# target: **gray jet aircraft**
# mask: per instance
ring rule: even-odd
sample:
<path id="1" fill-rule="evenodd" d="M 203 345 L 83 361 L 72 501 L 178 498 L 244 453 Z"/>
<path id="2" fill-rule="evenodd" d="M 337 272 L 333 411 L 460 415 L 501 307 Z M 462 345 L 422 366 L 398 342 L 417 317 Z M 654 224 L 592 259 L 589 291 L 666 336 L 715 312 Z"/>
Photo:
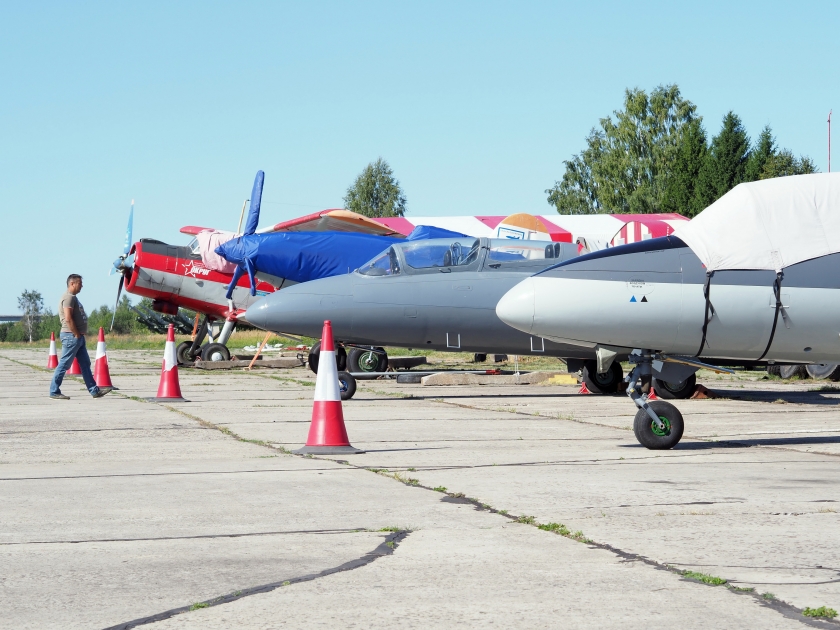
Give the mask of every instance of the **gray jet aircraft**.
<path id="1" fill-rule="evenodd" d="M 677 408 L 663 401 L 647 401 L 652 377 L 674 382 L 688 379 L 701 367 L 721 370 L 704 362 L 747 361 L 777 363 L 838 363 L 840 356 L 840 173 L 784 177 L 739 185 L 670 236 L 604 250 L 565 261 L 519 283 L 500 300 L 496 310 L 501 320 L 530 335 L 594 350 L 601 372 L 618 356 L 628 354 L 636 366 L 627 378 L 629 394 L 638 407 L 633 430 L 639 442 L 648 448 L 663 449 L 675 446 L 683 434 L 683 419 Z"/>
<path id="2" fill-rule="evenodd" d="M 615 393 L 623 376 L 620 364 L 615 361 L 601 373 L 596 373 L 593 349 L 552 341 L 516 330 L 503 323 L 495 313 L 496 303 L 506 291 L 531 274 L 578 255 L 578 245 L 540 241 L 462 237 L 395 244 L 352 274 L 316 280 L 292 286 L 264 298 L 249 308 L 245 317 L 249 323 L 267 330 L 317 337 L 326 319 L 331 320 L 335 339 L 345 344 L 406 347 L 450 351 L 552 356 L 566 359 L 570 372 L 582 369 L 584 380 L 591 391 L 598 393 Z M 356 371 L 361 349 L 351 349 L 346 359 L 351 371 Z M 374 369 L 380 359 L 368 350 Z"/>

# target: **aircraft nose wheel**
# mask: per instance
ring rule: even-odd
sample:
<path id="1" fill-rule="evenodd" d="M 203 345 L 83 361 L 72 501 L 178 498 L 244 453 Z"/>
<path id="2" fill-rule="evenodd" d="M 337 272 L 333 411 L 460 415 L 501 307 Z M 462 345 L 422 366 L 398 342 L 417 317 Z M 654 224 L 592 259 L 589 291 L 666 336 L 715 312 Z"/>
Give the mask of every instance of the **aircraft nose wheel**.
<path id="1" fill-rule="evenodd" d="M 649 449 L 656 450 L 665 450 L 673 448 L 680 440 L 683 434 L 684 428 L 683 418 L 679 410 L 671 404 L 663 401 L 647 401 L 648 406 L 657 415 L 660 421 L 660 426 L 656 424 L 645 409 L 638 409 L 634 419 L 634 433 L 639 443 Z"/>

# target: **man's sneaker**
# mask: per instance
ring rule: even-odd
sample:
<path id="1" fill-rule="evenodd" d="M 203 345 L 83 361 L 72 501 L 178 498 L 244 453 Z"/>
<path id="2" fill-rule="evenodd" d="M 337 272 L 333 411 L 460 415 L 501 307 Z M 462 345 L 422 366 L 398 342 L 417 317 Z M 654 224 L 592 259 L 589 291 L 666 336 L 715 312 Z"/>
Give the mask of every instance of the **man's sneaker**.
<path id="1" fill-rule="evenodd" d="M 57 394 L 50 394 L 50 398 L 52 399 L 59 400 L 70 400 L 70 397 L 59 393 Z"/>
<path id="2" fill-rule="evenodd" d="M 97 393 L 93 395 L 93 398 L 98 398 L 104 396 L 109 393 L 115 389 L 112 387 L 101 387 Z"/>

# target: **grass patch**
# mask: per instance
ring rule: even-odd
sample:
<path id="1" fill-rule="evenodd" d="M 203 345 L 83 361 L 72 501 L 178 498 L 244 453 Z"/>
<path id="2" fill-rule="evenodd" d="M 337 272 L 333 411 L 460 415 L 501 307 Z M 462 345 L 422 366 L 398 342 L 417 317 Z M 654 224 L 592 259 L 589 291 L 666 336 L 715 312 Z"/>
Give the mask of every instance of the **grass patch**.
<path id="1" fill-rule="evenodd" d="M 564 524 L 556 523 L 548 523 L 546 524 L 539 524 L 538 527 L 540 530 L 552 532 L 560 535 L 565 536 L 569 535 L 570 531 Z"/>
<path id="2" fill-rule="evenodd" d="M 409 528 L 395 527 L 397 526 L 392 526 L 390 527 L 383 527 L 376 531 L 381 532 L 389 532 L 393 533 L 398 532 L 405 531 Z"/>
<path id="3" fill-rule="evenodd" d="M 833 618 L 837 616 L 837 612 L 835 609 L 824 606 L 817 608 L 813 608 L 807 607 L 801 612 L 804 616 L 816 618 Z"/>
<path id="4" fill-rule="evenodd" d="M 192 611 L 200 609 L 209 607 L 209 604 L 205 602 L 198 602 L 200 603 L 195 603 L 191 605 L 189 610 Z"/>
<path id="5" fill-rule="evenodd" d="M 517 517 L 516 522 L 519 523 L 532 525 L 536 524 L 536 520 L 534 516 L 520 515 L 522 516 Z"/>
<path id="6" fill-rule="evenodd" d="M 761 595 L 763 599 L 768 600 L 773 600 L 775 599 L 775 595 L 769 592 L 766 592 Z"/>
<path id="7" fill-rule="evenodd" d="M 683 577 L 699 581 L 705 584 L 716 586 L 726 584 L 727 580 L 719 577 L 699 572 L 687 570 L 682 572 Z"/>
<path id="8" fill-rule="evenodd" d="M 740 587 L 734 586 L 730 584 L 729 587 L 732 590 L 736 592 L 753 592 L 756 590 L 752 587 Z"/>
<path id="9" fill-rule="evenodd" d="M 443 486 L 436 486 L 438 487 L 434 487 L 433 490 L 438 492 L 445 493 L 447 492 L 447 488 Z"/>

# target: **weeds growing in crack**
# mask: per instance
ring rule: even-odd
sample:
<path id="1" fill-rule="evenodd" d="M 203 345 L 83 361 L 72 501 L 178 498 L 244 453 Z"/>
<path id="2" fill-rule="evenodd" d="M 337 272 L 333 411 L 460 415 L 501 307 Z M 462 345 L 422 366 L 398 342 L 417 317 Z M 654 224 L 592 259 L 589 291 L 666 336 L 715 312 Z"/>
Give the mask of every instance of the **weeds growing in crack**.
<path id="1" fill-rule="evenodd" d="M 766 592 L 761 595 L 762 599 L 769 600 L 773 600 L 775 599 L 775 595 L 769 592 Z"/>
<path id="2" fill-rule="evenodd" d="M 833 618 L 837 616 L 837 612 L 835 609 L 824 606 L 817 608 L 813 608 L 807 607 L 803 609 L 802 614 L 805 616 L 815 618 Z"/>
<path id="3" fill-rule="evenodd" d="M 392 532 L 392 533 L 405 531 L 409 531 L 409 528 L 405 527 L 401 527 L 392 526 L 388 527 L 384 527 L 377 530 L 375 531 L 382 532 Z"/>
<path id="4" fill-rule="evenodd" d="M 447 488 L 443 486 L 437 486 L 433 488 L 433 491 L 444 493 L 448 492 L 447 491 Z"/>
<path id="5" fill-rule="evenodd" d="M 199 602 L 191 605 L 189 610 L 192 611 L 200 609 L 209 607 L 210 605 L 209 603 L 203 602 Z"/>
<path id="6" fill-rule="evenodd" d="M 549 531 L 563 536 L 569 536 L 570 530 L 563 524 L 554 522 L 546 524 L 538 524 L 537 527 L 541 530 L 545 531 Z"/>
<path id="7" fill-rule="evenodd" d="M 536 520 L 534 516 L 522 515 L 516 518 L 516 522 L 519 523 L 531 525 L 536 525 Z"/>
<path id="8" fill-rule="evenodd" d="M 729 584 L 728 587 L 732 590 L 736 592 L 753 592 L 756 590 L 752 587 L 739 587 Z"/>
<path id="9" fill-rule="evenodd" d="M 284 586 L 287 586 L 291 584 L 291 581 L 285 581 L 281 584 Z"/>
<path id="10" fill-rule="evenodd" d="M 681 574 L 683 577 L 701 582 L 710 585 L 716 586 L 726 584 L 728 580 L 715 576 L 699 572 L 688 570 L 684 570 Z"/>
<path id="11" fill-rule="evenodd" d="M 395 543 L 392 541 L 387 541 L 386 544 L 389 548 L 395 548 Z"/>

